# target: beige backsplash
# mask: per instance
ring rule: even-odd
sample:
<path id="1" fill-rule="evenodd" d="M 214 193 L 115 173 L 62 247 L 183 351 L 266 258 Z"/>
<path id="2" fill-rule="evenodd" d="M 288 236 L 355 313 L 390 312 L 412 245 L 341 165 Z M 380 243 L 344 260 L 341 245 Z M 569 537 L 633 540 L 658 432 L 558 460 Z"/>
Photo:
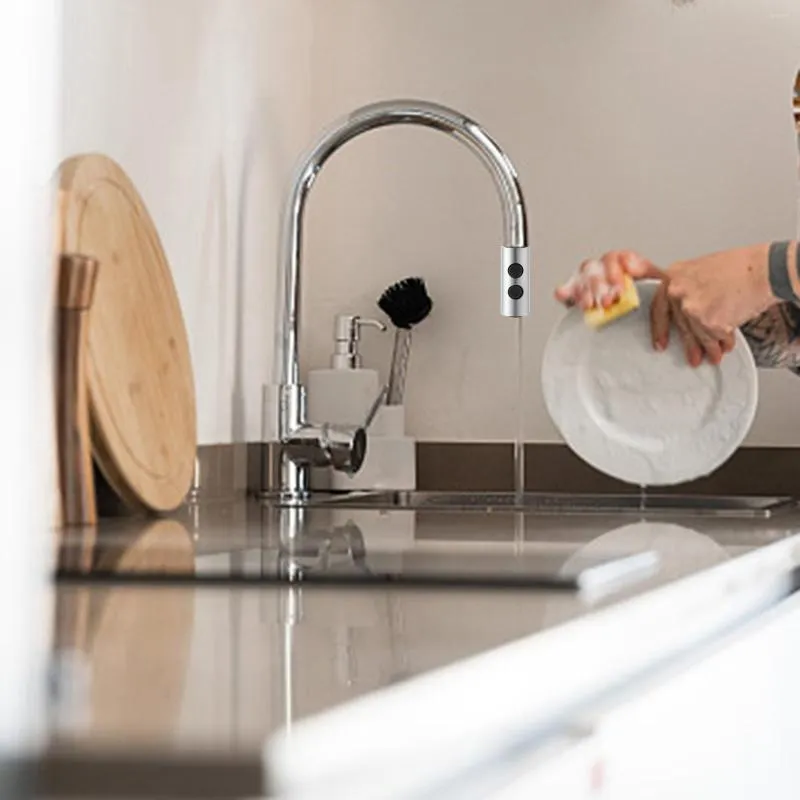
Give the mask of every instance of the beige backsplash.
<path id="1" fill-rule="evenodd" d="M 678 10 L 667 0 L 561 0 L 557 3 L 395 0 L 342 0 L 316 6 L 311 123 L 317 127 L 353 107 L 379 97 L 420 96 L 447 103 L 475 116 L 500 141 L 518 168 L 529 204 L 535 275 L 534 312 L 525 330 L 526 436 L 531 441 L 557 441 L 540 396 L 538 377 L 543 345 L 560 312 L 552 298 L 552 288 L 586 257 L 614 247 L 638 247 L 661 263 L 710 250 L 793 235 L 796 217 L 797 176 L 791 100 L 800 36 L 800 5 L 795 0 L 699 2 Z M 418 272 L 427 278 L 437 307 L 415 336 L 409 374 L 409 429 L 424 441 L 493 441 L 513 438 L 516 368 L 513 322 L 498 316 L 497 253 L 501 232 L 499 209 L 490 180 L 471 154 L 443 136 L 429 131 L 393 128 L 359 139 L 332 159 L 316 187 L 309 214 L 304 342 L 305 364 L 323 365 L 329 356 L 331 319 L 337 311 L 372 312 L 379 292 L 395 279 Z M 800 444 L 799 382 L 789 375 L 766 374 L 762 376 L 761 408 L 749 442 L 758 445 Z M 372 337 L 363 347 L 369 363 L 386 365 L 390 354 L 389 338 Z"/>
<path id="2" fill-rule="evenodd" d="M 479 119 L 513 157 L 528 198 L 535 267 L 535 307 L 525 331 L 526 437 L 533 441 L 556 441 L 537 386 L 542 347 L 559 313 L 551 289 L 585 257 L 615 246 L 640 248 L 661 262 L 726 246 L 789 236 L 796 229 L 796 143 L 789 109 L 800 37 L 800 4 L 795 0 L 701 0 L 678 10 L 667 0 L 495 0 L 270 0 L 114 0 L 64 0 L 64 154 L 97 149 L 117 158 L 136 181 L 162 233 L 189 327 L 197 384 L 200 442 L 257 441 L 261 436 L 261 386 L 271 378 L 278 218 L 290 168 L 323 126 L 360 104 L 388 97 L 421 97 L 453 106 Z M 387 285 L 411 273 L 426 276 L 437 308 L 415 335 L 408 386 L 409 430 L 425 442 L 510 440 L 514 433 L 516 361 L 512 323 L 498 315 L 497 261 L 501 242 L 500 211 L 490 179 L 468 151 L 436 132 L 395 128 L 366 136 L 335 155 L 315 187 L 307 221 L 303 357 L 305 368 L 328 363 L 333 315 L 347 311 L 374 314 L 376 298 Z M 763 375 L 761 407 L 750 441 L 751 445 L 800 445 L 797 378 Z M 389 335 L 364 342 L 366 362 L 386 367 L 391 348 Z"/>

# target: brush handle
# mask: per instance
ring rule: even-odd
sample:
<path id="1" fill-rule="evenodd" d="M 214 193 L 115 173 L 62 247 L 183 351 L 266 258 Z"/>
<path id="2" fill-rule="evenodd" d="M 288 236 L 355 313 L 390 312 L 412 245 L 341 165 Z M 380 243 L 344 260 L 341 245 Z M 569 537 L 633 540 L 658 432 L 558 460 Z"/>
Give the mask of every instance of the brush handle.
<path id="1" fill-rule="evenodd" d="M 404 397 L 407 369 L 410 354 L 412 329 L 404 329 L 398 328 L 396 332 L 388 386 L 387 405 L 402 405 Z"/>

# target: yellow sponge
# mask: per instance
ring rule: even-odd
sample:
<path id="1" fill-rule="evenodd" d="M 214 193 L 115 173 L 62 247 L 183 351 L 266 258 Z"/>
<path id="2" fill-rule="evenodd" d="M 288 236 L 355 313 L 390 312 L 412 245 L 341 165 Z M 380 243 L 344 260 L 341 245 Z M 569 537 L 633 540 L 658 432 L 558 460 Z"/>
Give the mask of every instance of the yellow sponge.
<path id="1" fill-rule="evenodd" d="M 635 283 L 631 277 L 626 275 L 624 281 L 624 286 L 621 296 L 614 304 L 607 308 L 599 306 L 584 312 L 584 319 L 587 325 L 593 328 L 599 328 L 639 308 L 640 300 Z"/>

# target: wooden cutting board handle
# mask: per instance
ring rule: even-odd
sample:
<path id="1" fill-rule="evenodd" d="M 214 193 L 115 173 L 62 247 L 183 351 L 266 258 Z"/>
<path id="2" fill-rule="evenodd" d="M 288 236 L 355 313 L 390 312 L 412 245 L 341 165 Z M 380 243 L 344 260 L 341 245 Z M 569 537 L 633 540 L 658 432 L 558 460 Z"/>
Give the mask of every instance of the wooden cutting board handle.
<path id="1" fill-rule="evenodd" d="M 61 506 L 61 522 L 64 527 L 94 525 L 97 517 L 89 417 L 89 408 L 86 370 L 89 312 L 93 300 L 98 271 L 98 260 L 75 254 L 63 254 L 59 260 L 57 299 L 56 387 L 56 414 L 58 445 L 58 470 Z"/>

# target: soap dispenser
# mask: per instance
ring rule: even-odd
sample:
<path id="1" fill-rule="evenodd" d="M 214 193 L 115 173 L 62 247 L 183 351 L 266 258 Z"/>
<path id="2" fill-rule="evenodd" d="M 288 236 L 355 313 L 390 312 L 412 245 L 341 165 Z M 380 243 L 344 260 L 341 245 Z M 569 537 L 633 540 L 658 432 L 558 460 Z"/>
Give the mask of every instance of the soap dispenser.
<path id="1" fill-rule="evenodd" d="M 379 392 L 379 376 L 377 370 L 364 368 L 359 348 L 362 330 L 368 326 L 385 332 L 386 326 L 379 321 L 350 314 L 336 316 L 334 324 L 334 345 L 329 368 L 310 371 L 308 377 L 308 418 L 314 421 L 346 426 L 362 426 Z"/>

